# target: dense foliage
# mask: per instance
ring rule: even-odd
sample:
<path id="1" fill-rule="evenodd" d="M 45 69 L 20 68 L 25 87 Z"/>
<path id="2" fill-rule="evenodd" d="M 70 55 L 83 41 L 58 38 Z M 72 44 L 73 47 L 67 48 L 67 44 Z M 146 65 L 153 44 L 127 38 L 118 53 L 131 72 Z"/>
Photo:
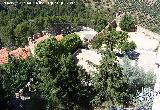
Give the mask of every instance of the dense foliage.
<path id="1" fill-rule="evenodd" d="M 135 42 L 131 41 L 132 42 L 126 42 L 122 47 L 121 51 L 127 52 L 135 50 L 137 46 L 136 46 Z"/>
<path id="2" fill-rule="evenodd" d="M 98 49 L 100 49 L 102 45 L 102 44 L 106 44 L 109 49 L 110 47 L 111 51 L 112 51 L 116 49 L 122 52 L 132 51 L 136 48 L 136 44 L 133 41 L 129 42 L 128 42 L 127 38 L 128 40 L 128 34 L 125 32 L 116 32 L 114 29 L 110 31 L 104 31 L 104 33 L 98 34 L 96 38 L 92 41 L 92 47 Z"/>
<path id="3" fill-rule="evenodd" d="M 10 48 L 14 47 L 12 46 L 21 47 L 25 45 L 28 37 L 33 35 L 44 30 L 50 31 L 53 34 L 60 34 L 62 29 L 63 30 L 64 30 L 66 35 L 67 34 L 71 32 L 65 27 L 69 27 L 71 31 L 76 31 L 77 26 L 89 26 L 95 29 L 98 28 L 98 31 L 101 31 L 107 24 L 107 18 L 101 12 L 96 9 L 94 10 L 88 6 L 87 8 L 82 0 L 76 0 L 74 4 L 66 4 L 70 1 L 64 1 L 63 5 L 55 3 L 53 5 L 47 4 L 38 4 L 32 3 L 31 5 L 23 4 L 19 2 L 16 2 L 19 4 L 15 5 L 7 5 L 8 9 L 7 11 L 4 10 L 0 11 L 0 32 L 2 35 L 0 36 L 4 45 Z"/>
<path id="4" fill-rule="evenodd" d="M 23 45 L 27 44 L 29 35 L 27 37 L 27 32 L 29 31 L 29 27 L 30 28 L 28 23 L 26 22 L 22 22 L 22 23 L 17 25 L 15 31 L 15 35 L 16 35 L 15 39 L 16 43 L 17 46 L 21 45 L 25 46 Z"/>
<path id="5" fill-rule="evenodd" d="M 31 61 L 33 60 L 29 60 L 23 61 L 25 60 L 19 60 L 12 58 L 10 58 L 9 61 L 9 63 L 1 66 L 0 69 L 0 79 L 1 77 L 0 87 L 1 91 L 0 92 L 0 99 L 2 110 L 5 108 L 11 107 L 10 103 L 9 103 L 11 99 L 12 97 L 13 99 L 14 94 L 19 91 L 19 89 L 23 88 L 28 80 L 29 80 L 30 77 L 33 77 L 34 71 L 35 73 L 34 66 L 34 62 Z"/>
<path id="6" fill-rule="evenodd" d="M 70 35 L 66 35 L 61 41 L 62 42 L 60 42 L 63 47 L 64 51 L 73 53 L 73 52 L 82 46 L 82 42 L 79 36 L 75 34 L 68 34 Z"/>
<path id="7" fill-rule="evenodd" d="M 126 52 L 132 51 L 136 48 L 136 44 L 132 41 L 130 42 L 129 43 L 127 39 L 128 37 L 127 33 L 123 32 L 117 32 L 114 30 L 111 31 L 102 33 L 97 36 L 92 43 L 92 46 L 96 48 L 101 48 L 102 44 L 106 44 L 106 49 L 103 49 L 104 53 L 102 55 L 102 60 L 101 65 L 97 74 L 95 74 L 94 81 L 95 88 L 97 92 L 97 93 L 93 101 L 96 106 L 100 105 L 105 104 L 105 106 L 115 106 L 119 104 L 125 106 L 125 107 L 129 107 L 130 103 L 130 101 L 133 102 L 133 97 L 136 97 L 137 93 L 137 91 L 142 91 L 142 88 L 149 87 L 153 87 L 154 83 L 154 79 L 155 79 L 152 73 L 145 73 L 143 69 L 136 67 L 131 66 L 129 62 L 128 61 L 129 59 L 124 61 L 124 65 L 122 67 L 116 63 L 115 50 L 116 48 L 122 52 Z M 111 93 L 108 91 L 112 91 Z M 116 83 L 117 80 L 118 83 Z M 118 91 L 115 90 L 119 89 L 118 90 Z M 107 101 L 107 102 L 104 101 L 108 100 Z"/>
<path id="8" fill-rule="evenodd" d="M 59 50 L 60 47 L 58 43 L 59 42 L 55 42 L 57 41 L 51 38 L 50 38 L 48 39 L 47 39 L 38 44 L 35 50 L 36 56 L 40 57 L 42 59 L 46 57 L 47 55 L 47 57 L 51 56 L 55 54 L 57 55 L 59 53 L 60 55 L 60 48 Z"/>
<path id="9" fill-rule="evenodd" d="M 148 103 L 147 102 L 145 98 L 145 97 L 149 97 L 146 95 L 145 96 L 146 92 L 142 90 L 144 89 L 142 88 L 149 88 L 153 89 L 153 88 L 155 81 L 155 77 L 152 71 L 146 72 L 141 68 L 136 66 L 131 66 L 131 62 L 130 62 L 128 57 L 126 55 L 123 60 L 124 64 L 122 65 L 123 71 L 122 69 L 123 76 L 127 76 L 126 77 L 128 81 L 129 82 L 127 82 L 129 86 L 128 87 L 126 91 L 128 95 L 127 94 L 126 100 L 129 100 L 133 102 L 135 100 L 133 100 L 136 96 L 136 98 L 138 105 L 139 103 L 138 107 L 144 107 L 147 105 L 143 106 L 142 104 L 139 104 L 142 97 L 143 100 L 145 100 L 144 104 Z M 141 97 L 139 96 L 142 95 Z"/>
<path id="10" fill-rule="evenodd" d="M 127 37 L 128 39 L 128 37 L 127 33 L 123 32 L 117 32 L 114 30 L 106 32 L 107 31 L 105 31 L 97 36 L 99 38 L 94 39 L 93 44 L 93 46 L 100 48 L 104 43 L 107 46 L 102 50 L 102 59 L 101 64 L 99 68 L 99 72 L 95 74 L 95 76 L 93 79 L 93 84 L 95 88 L 96 94 L 94 99 L 93 102 L 96 106 L 100 106 L 105 105 L 105 107 L 109 107 L 122 105 L 127 107 L 130 100 L 130 95 L 136 95 L 134 94 L 129 92 L 128 88 L 130 88 L 130 84 L 128 79 L 129 77 L 128 76 L 123 74 L 123 69 L 117 62 L 115 54 L 116 51 L 115 50 L 117 49 L 122 52 L 125 52 L 134 50 L 136 47 L 135 43 L 133 42 L 128 42 Z"/>
<path id="11" fill-rule="evenodd" d="M 53 53 L 59 55 L 63 54 L 74 53 L 78 48 L 82 47 L 82 41 L 81 41 L 79 36 L 75 34 L 69 34 L 65 36 L 64 37 L 60 42 L 57 42 L 54 38 L 50 38 L 45 40 L 38 44 L 35 51 L 36 51 L 36 55 L 41 58 L 48 56 L 51 56 Z"/>
<path id="12" fill-rule="evenodd" d="M 103 34 L 99 34 L 92 40 L 91 45 L 92 43 L 92 48 L 97 49 L 101 48 L 102 45 L 104 41 L 104 37 L 105 38 Z"/>
<path id="13" fill-rule="evenodd" d="M 119 25 L 120 27 L 123 31 L 127 31 L 128 32 L 132 30 L 130 29 L 134 29 L 136 27 L 136 23 L 134 19 L 129 15 L 125 14 L 122 18 Z"/>
<path id="14" fill-rule="evenodd" d="M 141 69 L 137 67 L 132 67 L 129 62 L 126 61 L 124 65 L 118 65 L 117 58 L 115 55 L 115 51 L 125 52 L 132 51 L 136 48 L 135 42 L 128 42 L 128 36 L 126 32 L 117 32 L 113 30 L 98 34 L 92 42 L 93 48 L 99 49 L 102 56 L 102 59 L 100 65 L 96 65 L 97 71 L 91 75 L 87 74 L 81 67 L 77 66 L 72 54 L 80 47 L 83 45 L 79 37 L 75 34 L 69 34 L 75 31 L 79 31 L 79 26 L 88 26 L 93 28 L 100 32 L 107 24 L 110 18 L 114 18 L 113 13 L 110 8 L 100 7 L 104 2 L 97 1 L 94 5 L 87 4 L 84 0 L 74 0 L 75 3 L 71 4 L 67 4 L 71 0 L 62 0 L 63 4 L 56 3 L 52 5 L 46 4 L 36 5 L 36 0 L 33 0 L 30 5 L 23 4 L 18 0 L 17 5 L 8 5 L 6 10 L 0 11 L 0 40 L 3 44 L 11 49 L 17 47 L 27 45 L 27 40 L 28 36 L 31 36 L 36 33 L 40 33 L 44 30 L 50 31 L 53 35 L 60 34 L 64 31 L 64 38 L 58 42 L 52 37 L 41 42 L 35 47 L 35 56 L 33 59 L 32 57 L 25 60 L 10 58 L 8 63 L 0 66 L 0 106 L 2 110 L 9 109 L 11 103 L 11 99 L 14 98 L 14 94 L 24 87 L 26 83 L 33 77 L 33 81 L 31 85 L 32 90 L 30 96 L 31 108 L 34 110 L 92 110 L 97 107 L 101 108 L 109 109 L 109 107 L 114 107 L 119 106 L 128 107 L 130 101 L 133 101 L 133 97 L 137 96 L 137 90 L 141 93 L 143 87 L 153 87 L 153 83 L 154 75 L 146 73 Z M 134 22 L 129 16 L 125 16 L 121 21 L 123 30 L 128 31 L 128 29 L 133 27 Z M 102 43 L 106 45 L 105 49 L 101 50 Z M 89 7 L 96 7 L 93 9 Z"/>
<path id="15" fill-rule="evenodd" d="M 48 39 L 38 45 L 36 49 L 36 54 L 39 58 L 36 68 L 38 68 L 38 72 L 37 77 L 40 81 L 40 82 L 36 87 L 41 98 L 45 100 L 45 105 L 46 109 L 57 109 L 61 110 L 66 109 L 68 110 L 73 109 L 82 109 L 90 107 L 89 104 L 89 100 L 91 96 L 91 91 L 89 86 L 88 85 L 84 85 L 82 81 L 85 81 L 85 83 L 89 83 L 87 78 L 87 74 L 80 68 L 75 65 L 75 63 L 70 55 L 61 53 L 60 48 L 61 45 L 58 46 L 56 42 L 52 39 Z M 69 44 L 74 42 L 70 41 L 70 43 L 65 45 L 66 46 L 66 50 L 70 51 L 71 50 L 67 47 L 71 45 Z M 76 37 L 78 36 L 73 36 Z"/>
<path id="16" fill-rule="evenodd" d="M 115 0 L 115 4 L 118 9 L 124 12 L 129 12 L 136 20 L 138 25 L 139 25 L 157 33 L 160 33 L 159 28 L 160 23 L 159 20 L 160 20 L 158 15 L 160 15 L 160 5 L 158 0 L 157 0 L 153 2 L 149 1 L 135 0 Z"/>
<path id="17" fill-rule="evenodd" d="M 149 87 L 153 87 L 155 79 L 155 76 L 152 74 L 153 72 L 154 71 L 146 72 L 141 68 L 136 66 L 131 66 L 131 62 L 129 61 L 129 57 L 128 59 L 126 55 L 124 58 L 123 73 L 125 75 L 129 75 L 126 77 L 130 78 L 129 81 L 131 89 L 134 89 L 130 91 L 139 90 L 143 89 L 141 88 L 143 87 L 147 87 L 145 88 Z"/>
<path id="18" fill-rule="evenodd" d="M 103 52 L 102 57 L 102 61 L 99 69 L 100 69 L 98 73 L 95 73 L 95 76 L 93 78 L 93 84 L 95 88 L 96 93 L 94 99 L 93 98 L 93 103 L 95 107 L 102 107 L 103 104 L 105 107 L 105 108 L 114 106 L 115 107 L 119 105 L 123 105 L 123 101 L 126 101 L 122 98 L 128 94 L 125 94 L 126 90 L 127 86 L 128 88 L 127 81 L 126 82 L 125 78 L 122 73 L 122 68 L 118 65 L 116 61 L 116 57 L 114 53 L 114 52 L 109 49 L 107 49 Z"/>
<path id="19" fill-rule="evenodd" d="M 37 90 L 37 92 L 42 99 L 44 100 L 45 104 L 45 109 L 57 109 L 61 110 L 68 109 L 66 110 L 75 109 L 81 109 L 90 108 L 89 103 L 89 101 L 91 94 L 89 87 L 90 88 L 88 85 L 84 85 L 82 82 L 87 74 L 85 72 L 83 73 L 79 70 L 81 69 L 77 67 L 73 61 L 73 59 L 69 56 L 62 55 L 60 58 L 55 58 L 57 57 L 53 56 L 49 58 L 46 57 L 46 58 L 38 63 L 38 68 L 41 68 L 38 73 L 37 76 L 40 81 L 40 83 L 36 86 Z"/>

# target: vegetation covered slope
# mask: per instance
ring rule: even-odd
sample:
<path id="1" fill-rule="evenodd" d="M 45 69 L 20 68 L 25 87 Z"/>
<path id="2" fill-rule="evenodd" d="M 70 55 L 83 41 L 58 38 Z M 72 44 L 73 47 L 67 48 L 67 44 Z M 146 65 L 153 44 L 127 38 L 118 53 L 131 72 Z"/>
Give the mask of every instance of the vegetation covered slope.
<path id="1" fill-rule="evenodd" d="M 7 64 L 0 66 L 0 101 L 1 109 L 15 109 L 20 106 L 22 110 L 23 104 L 16 105 L 13 101 L 15 92 L 18 92 L 20 88 L 24 87 L 26 82 L 32 78 L 34 81 L 32 82 L 30 96 L 31 106 L 32 110 L 92 110 L 98 108 L 108 109 L 111 107 L 129 107 L 129 102 L 133 102 L 133 97 L 135 97 L 138 89 L 140 92 L 142 87 L 152 86 L 153 78 L 144 73 L 139 78 L 139 74 L 143 73 L 141 70 L 130 67 L 128 64 L 121 67 L 118 63 L 114 50 L 117 49 L 121 51 L 133 51 L 136 47 L 133 41 L 128 47 L 129 43 L 127 40 L 128 37 L 126 32 L 117 32 L 113 30 L 101 34 L 95 42 L 95 48 L 100 48 L 103 42 L 107 47 L 102 51 L 100 51 L 102 55 L 102 61 L 98 67 L 98 71 L 91 76 L 86 73 L 81 67 L 77 66 L 73 58 L 72 54 L 76 51 L 77 47 L 81 47 L 82 43 L 77 35 L 74 34 L 66 35 L 62 41 L 58 42 L 50 38 L 38 44 L 35 50 L 37 56 L 33 58 L 33 56 L 26 60 L 19 60 L 11 58 Z M 108 21 L 112 18 L 114 18 L 112 8 L 101 7 L 104 3 L 98 0 L 95 3 L 95 8 L 91 8 L 84 3 L 84 1 L 79 0 L 75 0 L 76 4 L 68 5 L 66 3 L 62 6 L 58 4 L 54 4 L 53 6 L 45 4 L 41 5 L 36 5 L 33 1 L 31 5 L 27 5 L 18 3 L 17 5 L 10 5 L 8 11 L 0 11 L 0 30 L 3 35 L 1 38 L 4 45 L 12 48 L 22 46 L 27 43 L 26 42 L 27 37 L 32 35 L 45 29 L 49 31 L 56 27 L 61 27 L 61 25 L 54 25 L 54 24 L 70 22 L 76 27 L 81 26 L 87 26 L 94 27 L 94 29 L 101 27 L 102 30 L 105 26 L 106 20 Z M 147 81 L 142 83 L 145 79 L 150 79 Z"/>
<path id="2" fill-rule="evenodd" d="M 139 0 L 127 0 L 129 1 L 123 0 L 115 0 L 115 4 L 118 9 L 124 12 L 128 12 L 132 14 L 130 15 L 133 15 L 137 20 L 138 25 L 142 25 L 141 26 L 146 28 L 157 33 L 160 33 L 159 29 L 160 23 L 160 1 L 158 0 L 155 1 L 157 2 L 150 2 Z"/>
<path id="3" fill-rule="evenodd" d="M 67 3 L 71 1 L 64 1 L 63 5 L 54 3 L 53 5 L 47 4 L 41 4 L 37 5 L 33 3 L 33 4 L 30 5 L 24 4 L 19 3 L 15 5 L 8 5 L 8 10 L 6 11 L 4 10 L 0 12 L 0 33 L 2 34 L 1 38 L 4 45 L 10 48 L 16 47 L 23 46 L 26 44 L 27 38 L 32 35 L 42 31 L 43 30 L 51 31 L 51 32 L 56 28 L 61 28 L 66 23 L 70 23 L 68 24 L 72 25 L 73 29 L 78 26 L 89 26 L 96 29 L 101 30 L 107 25 L 108 17 L 103 15 L 107 12 L 103 12 L 97 9 L 93 9 L 89 6 L 86 6 L 84 2 L 81 0 L 76 0 L 74 4 L 69 4 Z M 55 24 L 58 23 L 60 24 Z"/>

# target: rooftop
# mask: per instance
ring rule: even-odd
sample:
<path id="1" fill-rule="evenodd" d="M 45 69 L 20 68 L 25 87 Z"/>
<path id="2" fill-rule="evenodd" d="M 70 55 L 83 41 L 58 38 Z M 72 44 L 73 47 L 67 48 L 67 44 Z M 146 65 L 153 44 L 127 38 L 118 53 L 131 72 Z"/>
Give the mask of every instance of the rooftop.
<path id="1" fill-rule="evenodd" d="M 18 59 L 27 59 L 30 55 L 30 48 L 28 47 L 24 47 L 26 48 L 17 48 L 16 50 L 10 51 L 6 49 L 8 48 L 2 48 L 0 51 L 0 64 L 4 64 L 8 62 L 9 55 L 14 57 Z"/>
<path id="2" fill-rule="evenodd" d="M 8 52 L 7 48 L 2 48 L 0 51 L 0 64 L 3 64 L 8 62 L 9 50 Z"/>
<path id="3" fill-rule="evenodd" d="M 31 54 L 31 52 L 33 56 L 34 54 L 34 50 L 36 45 L 41 42 L 44 41 L 44 40 L 49 38 L 49 36 L 47 35 L 45 35 L 36 39 L 35 40 L 34 42 L 29 41 L 29 46 L 25 46 L 25 48 L 20 48 L 20 47 L 15 50 L 11 51 L 10 51 L 6 48 L 4 48 L 0 49 L 0 65 L 3 64 L 4 64 L 8 62 L 9 55 L 14 57 L 18 59 L 27 59 Z M 56 38 L 55 39 L 58 41 L 62 40 L 63 36 L 64 35 L 58 35 L 54 37 Z"/>

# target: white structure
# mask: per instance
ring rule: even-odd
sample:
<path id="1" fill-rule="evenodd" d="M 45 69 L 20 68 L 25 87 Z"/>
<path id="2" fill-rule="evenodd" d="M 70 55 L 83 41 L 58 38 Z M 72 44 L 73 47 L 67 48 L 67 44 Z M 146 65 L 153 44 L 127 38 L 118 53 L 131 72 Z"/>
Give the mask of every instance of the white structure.
<path id="1" fill-rule="evenodd" d="M 86 71 L 87 72 L 90 74 L 92 74 L 92 72 L 96 72 L 97 71 L 96 67 L 92 66 L 95 65 L 96 66 L 100 65 L 101 55 L 102 54 L 95 52 L 97 51 L 92 50 L 81 49 L 77 50 L 77 51 L 74 55 L 75 60 L 76 60 L 78 65 L 82 66 Z"/>
<path id="2" fill-rule="evenodd" d="M 89 42 L 95 37 L 97 33 L 94 29 L 88 27 L 84 27 L 83 26 L 82 31 L 76 32 L 74 33 L 78 35 L 83 42 L 86 40 Z"/>

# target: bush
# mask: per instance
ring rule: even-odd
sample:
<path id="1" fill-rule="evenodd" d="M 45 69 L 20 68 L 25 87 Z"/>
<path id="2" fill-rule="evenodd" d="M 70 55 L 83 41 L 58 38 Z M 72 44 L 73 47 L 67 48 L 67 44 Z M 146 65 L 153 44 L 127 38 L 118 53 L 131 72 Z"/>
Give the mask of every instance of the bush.
<path id="1" fill-rule="evenodd" d="M 62 39 L 60 43 L 61 43 L 62 47 L 64 47 L 64 49 L 66 52 L 67 53 L 71 52 L 72 54 L 77 48 L 82 47 L 82 42 L 79 36 L 75 34 L 70 34 L 68 35 L 67 35 Z"/>
<path id="2" fill-rule="evenodd" d="M 128 36 L 129 35 L 125 32 L 118 32 L 114 29 L 113 29 L 110 31 L 104 30 L 104 33 L 102 33 L 98 34 L 92 42 L 92 47 L 98 49 L 102 46 L 103 43 L 107 45 L 107 47 L 108 47 L 113 51 L 114 49 L 118 49 L 118 50 L 122 51 L 122 50 L 124 46 L 124 43 L 125 45 L 128 41 L 127 42 Z"/>
<path id="3" fill-rule="evenodd" d="M 131 41 L 132 42 L 127 42 L 123 45 L 122 50 L 123 51 L 127 52 L 135 50 L 137 46 L 136 46 L 135 42 Z"/>
<path id="4" fill-rule="evenodd" d="M 39 43 L 38 44 L 35 50 L 36 55 L 40 58 L 44 58 L 43 57 L 45 58 L 46 56 L 49 57 L 47 56 L 57 55 L 61 53 L 59 49 L 58 51 L 59 47 L 59 46 L 57 42 L 57 41 L 53 40 L 55 39 L 48 38 L 50 39 L 47 39 Z"/>
<path id="5" fill-rule="evenodd" d="M 119 25 L 122 30 L 125 31 L 129 32 L 131 29 L 135 29 L 136 23 L 134 19 L 129 15 L 128 16 L 127 14 L 123 16 L 122 20 L 121 20 Z"/>
<path id="6" fill-rule="evenodd" d="M 103 35 L 97 35 L 91 42 L 92 48 L 97 49 L 101 48 L 102 45 L 105 39 L 104 39 Z"/>
<path id="7" fill-rule="evenodd" d="M 152 72 L 148 72 L 146 73 L 142 68 L 135 66 L 131 66 L 130 62 L 129 61 L 128 57 L 124 57 L 123 61 L 124 63 L 122 66 L 123 70 L 122 71 L 124 76 L 126 76 L 128 84 L 129 85 L 126 91 L 127 91 L 128 97 L 129 100 L 133 101 L 133 97 L 136 97 L 137 95 L 137 91 L 142 92 L 142 88 L 153 88 L 155 82 L 153 81 L 155 81 L 155 77 Z"/>
<path id="8" fill-rule="evenodd" d="M 131 91 L 140 90 L 141 90 L 143 86 L 144 87 L 153 87 L 155 79 L 155 77 L 152 72 L 152 71 L 147 72 L 147 73 L 141 68 L 137 66 L 131 66 L 129 59 L 126 55 L 123 60 L 124 63 L 122 67 L 123 67 L 123 75 L 125 75 L 129 80 L 129 82 L 128 82 L 131 88 L 129 88 L 133 90 Z"/>

